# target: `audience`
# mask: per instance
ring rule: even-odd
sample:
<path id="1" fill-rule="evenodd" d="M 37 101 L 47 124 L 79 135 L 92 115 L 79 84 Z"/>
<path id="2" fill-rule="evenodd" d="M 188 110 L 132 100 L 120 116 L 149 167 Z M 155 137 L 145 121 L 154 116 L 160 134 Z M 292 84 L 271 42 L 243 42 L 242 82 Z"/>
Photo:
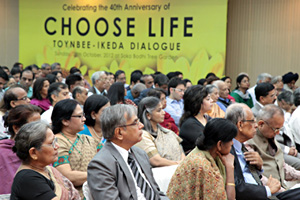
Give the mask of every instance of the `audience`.
<path id="1" fill-rule="evenodd" d="M 235 199 L 234 168 L 233 164 L 234 160 L 234 156 L 230 153 L 231 145 L 233 144 L 232 139 L 237 135 L 237 128 L 230 122 L 224 119 L 216 118 L 208 122 L 204 129 L 203 134 L 199 136 L 196 143 L 196 147 L 177 168 L 169 185 L 167 194 L 170 199 L 216 199 L 233 200 Z M 226 134 L 223 134 L 225 130 Z"/>
<path id="2" fill-rule="evenodd" d="M 42 71 L 41 77 L 46 77 L 47 75 L 51 73 L 51 66 L 47 63 L 45 63 L 41 65 L 41 73 Z"/>
<path id="3" fill-rule="evenodd" d="M 236 102 L 240 103 L 244 103 L 250 107 L 251 109 L 253 106 L 253 101 L 251 96 L 247 90 L 249 89 L 250 84 L 249 80 L 250 82 L 249 76 L 243 73 L 237 77 L 236 81 L 237 85 L 235 89 L 231 94 L 231 95 L 235 100 Z"/>
<path id="4" fill-rule="evenodd" d="M 144 128 L 142 136 L 142 140 L 135 145 L 145 151 L 149 157 L 150 163 L 153 167 L 157 167 L 168 166 L 177 164 L 185 158 L 182 148 L 180 144 L 182 139 L 169 129 L 164 128 L 158 124 L 164 122 L 164 116 L 165 112 L 162 108 L 162 104 L 159 98 L 153 97 L 145 97 L 140 103 L 138 107 L 138 117 L 140 122 L 144 124 Z"/>
<path id="5" fill-rule="evenodd" d="M 91 137 L 86 135 L 78 134 L 81 130 L 82 132 L 85 119 L 83 112 L 77 101 L 69 99 L 65 99 L 58 102 L 54 107 L 53 112 L 51 117 L 52 123 L 52 129 L 57 139 L 60 148 L 58 150 L 58 159 L 54 162 L 53 166 L 71 181 L 75 187 L 80 193 L 81 197 L 83 197 L 82 188 L 83 183 L 87 180 L 87 168 L 88 164 L 97 152 L 97 147 L 98 143 Z"/>
<path id="6" fill-rule="evenodd" d="M 205 87 L 198 85 L 196 85 L 189 88 L 186 92 L 183 97 L 184 101 L 184 112 L 180 120 L 180 131 L 179 136 L 183 139 L 182 144 L 185 154 L 187 154 L 195 148 L 195 143 L 198 137 L 203 134 L 204 127 L 210 118 L 206 113 L 211 110 L 212 104 L 211 105 L 212 100 Z"/>
<path id="7" fill-rule="evenodd" d="M 282 80 L 284 84 L 283 89 L 286 90 L 291 91 L 289 92 L 294 92 L 295 88 L 296 90 L 295 84 L 297 81 L 299 77 L 298 73 L 295 73 L 290 72 L 286 73 L 286 74 L 282 76 Z"/>
<path id="8" fill-rule="evenodd" d="M 213 85 L 217 86 L 219 90 L 219 97 L 216 103 L 225 113 L 227 108 L 227 107 L 232 104 L 236 100 L 232 101 L 229 97 L 232 97 L 229 94 L 229 88 L 227 84 L 223 81 L 219 80 L 216 81 L 215 81 Z"/>
<path id="9" fill-rule="evenodd" d="M 8 67 L 0 66 L 0 153 L 1 185 L 0 194 L 11 194 L 12 199 L 19 198 L 38 199 L 34 196 L 38 193 L 44 199 L 74 199 L 83 199 L 82 184 L 87 181 L 94 199 L 104 198 L 139 199 L 168 199 L 159 190 L 158 184 L 165 193 L 174 173 L 168 192 L 170 199 L 198 198 L 221 199 L 225 198 L 248 199 L 295 199 L 300 190 L 287 190 L 286 181 L 300 179 L 300 153 L 299 119 L 300 92 L 295 85 L 299 74 L 290 72 L 281 77 L 263 73 L 258 76 L 255 86 L 249 89 L 249 76 L 245 73 L 240 73 L 237 77 L 237 88 L 229 96 L 231 85 L 231 78 L 227 76 L 221 80 L 211 71 L 202 82 L 210 84 L 205 87 L 194 85 L 178 71 L 171 72 L 166 75 L 159 72 L 143 75 L 142 71 L 136 70 L 131 73 L 130 86 L 126 84 L 125 71 L 119 70 L 114 74 L 110 72 L 98 71 L 91 76 L 92 88 L 81 74 L 80 69 L 74 66 L 70 70 L 70 74 L 58 63 L 42 64 L 42 73 L 37 65 L 33 64 L 23 69 L 22 63 L 16 63 L 11 70 L 12 77 L 8 77 L 4 70 L 9 71 Z M 27 158 L 22 162 L 12 150 L 15 140 L 21 132 L 23 125 L 40 118 L 52 125 L 56 140 L 45 123 L 40 121 L 33 126 L 42 128 L 32 131 L 26 138 L 38 142 L 27 146 L 22 158 Z M 226 118 L 233 122 L 237 130 L 231 151 L 233 158 L 227 151 L 231 145 L 230 137 L 233 129 L 223 118 L 226 111 Z M 206 175 L 199 170 L 187 170 L 187 167 L 195 167 L 204 166 L 202 162 L 210 166 Z M 210 187 L 215 178 L 219 178 L 213 188 L 208 193 L 205 189 Z M 232 165 L 234 157 L 234 164 L 234 183 Z M 137 165 L 132 163 L 132 154 Z M 257 115 L 258 125 L 253 117 Z M 136 116 L 137 105 L 139 121 Z M 201 189 L 203 180 L 207 180 Z M 22 132 L 31 130 L 32 126 Z M 12 188 L 12 182 L 15 177 L 15 181 Z M 63 80 L 63 73 L 67 78 Z"/>
<path id="10" fill-rule="evenodd" d="M 126 93 L 126 89 L 124 88 L 124 84 L 121 82 L 116 82 L 112 84 L 107 94 L 108 99 L 109 97 L 110 103 L 111 105 L 120 104 L 127 104 L 135 106 L 137 105 L 132 101 L 129 99 L 125 99 Z"/>
<path id="11" fill-rule="evenodd" d="M 26 90 L 28 98 L 31 98 L 33 94 L 33 88 L 31 87 L 34 79 L 34 75 L 32 71 L 28 70 L 27 71 L 26 69 L 21 72 L 20 81 L 20 85 Z"/>
<path id="12" fill-rule="evenodd" d="M 147 154 L 142 150 L 132 145 L 134 145 L 142 140 L 142 132 L 143 124 L 138 121 L 136 108 L 130 105 L 119 104 L 106 108 L 103 112 L 100 119 L 102 132 L 104 137 L 107 141 L 104 146 L 91 161 L 88 166 L 88 183 L 93 199 L 168 199 L 160 192 L 157 184 L 153 177 L 149 160 Z"/>
<path id="13" fill-rule="evenodd" d="M 259 83 L 255 88 L 256 103 L 255 104 L 253 108 L 251 109 L 255 117 L 256 116 L 257 116 L 260 109 L 264 107 L 265 105 L 270 104 L 274 104 L 277 98 L 276 94 L 277 92 L 275 88 L 271 83 L 265 82 L 263 83 Z"/>
<path id="14" fill-rule="evenodd" d="M 18 169 L 12 185 L 11 194 L 10 199 L 42 199 L 65 200 L 74 199 L 79 200 L 80 198 L 78 191 L 77 191 L 69 180 L 61 175 L 57 170 L 49 165 L 54 163 L 58 159 L 57 154 L 59 147 L 57 140 L 49 126 L 41 122 L 32 122 L 20 128 L 15 140 L 15 145 L 13 149 L 16 154 L 22 162 L 22 163 Z"/>
<path id="15" fill-rule="evenodd" d="M 63 83 L 58 82 L 56 83 L 51 84 L 48 90 L 48 95 L 47 97 L 51 103 L 51 105 L 48 110 L 44 112 L 41 116 L 41 119 L 48 123 L 48 124 L 52 124 L 51 118 L 54 106 L 60 101 L 66 99 L 70 99 L 68 87 L 67 85 Z"/>
<path id="16" fill-rule="evenodd" d="M 4 125 L 8 128 L 8 134 L 10 135 L 10 139 L 6 139 L 0 140 L 0 164 L 1 162 L 0 172 L 1 181 L 0 188 L 0 194 L 11 194 L 11 188 L 14 177 L 21 163 L 21 160 L 17 156 L 12 150 L 12 149 L 15 144 L 15 138 L 18 131 L 21 127 L 23 125 L 30 122 L 40 120 L 40 114 L 41 110 L 39 107 L 32 105 L 19 105 L 13 108 L 12 108 L 7 117 Z"/>
<path id="17" fill-rule="evenodd" d="M 88 92 L 87 89 L 82 86 L 77 86 L 73 89 L 72 94 L 72 96 L 74 100 L 75 100 L 79 103 L 82 108 L 83 108 L 83 106 L 88 96 Z"/>
<path id="18" fill-rule="evenodd" d="M 284 189 L 281 189 L 280 182 L 279 180 L 270 175 L 269 178 L 260 175 L 264 172 L 263 161 L 259 153 L 252 151 L 248 151 L 243 143 L 255 137 L 256 129 L 258 125 L 251 110 L 247 105 L 238 103 L 239 104 L 234 104 L 228 107 L 226 114 L 226 118 L 236 125 L 238 131 L 237 135 L 233 140 L 233 145 L 231 151 L 235 158 L 234 161 L 234 172 L 236 188 L 236 200 L 242 200 L 246 199 L 253 200 L 278 199 L 292 199 L 293 195 L 299 193 L 298 190 L 291 190 L 284 192 Z"/>
<path id="19" fill-rule="evenodd" d="M 96 71 L 98 72 L 94 72 L 91 78 L 93 86 L 89 89 L 88 96 L 91 96 L 93 94 L 100 94 L 106 96 L 107 96 L 107 90 L 106 90 L 109 84 L 109 80 L 108 77 L 107 72 L 103 71 Z"/>
<path id="20" fill-rule="evenodd" d="M 213 118 L 223 118 L 225 117 L 225 113 L 216 102 L 218 101 L 219 97 L 219 90 L 217 86 L 213 85 L 208 85 L 207 84 L 206 89 L 208 93 L 211 97 L 212 101 L 212 106 L 211 110 L 207 112 L 208 115 Z"/>
<path id="21" fill-rule="evenodd" d="M 174 119 L 172 118 L 170 114 L 165 111 L 164 120 L 160 125 L 163 127 L 171 130 L 178 135 L 179 135 L 179 130 L 175 123 Z M 157 98 L 160 99 L 162 105 L 162 109 L 165 109 L 166 107 L 166 98 L 167 94 L 166 91 L 160 88 L 156 88 L 149 90 L 149 91 L 147 95 L 150 96 L 152 96 Z"/>
<path id="22" fill-rule="evenodd" d="M 169 113 L 174 120 L 176 125 L 179 126 L 179 121 L 182 115 L 183 111 L 184 103 L 183 99 L 182 99 L 186 89 L 185 84 L 185 82 L 179 78 L 175 77 L 172 79 L 171 79 L 168 85 L 168 89 L 169 95 L 166 99 L 167 99 L 167 105 L 165 109 L 164 110 Z"/>
<path id="23" fill-rule="evenodd" d="M 33 93 L 32 98 L 30 102 L 30 103 L 39 107 L 44 111 L 48 110 L 51 105 L 51 103 L 47 97 L 48 95 L 48 89 L 50 85 L 49 81 L 45 78 L 38 78 L 35 82 L 33 88 Z"/>
<path id="24" fill-rule="evenodd" d="M 257 125 L 258 123 L 257 133 L 252 139 L 247 141 L 248 146 L 249 150 L 253 150 L 259 153 L 263 161 L 263 175 L 269 177 L 270 175 L 276 179 L 280 181 L 281 187 L 286 190 L 288 188 L 285 181 L 300 180 L 300 171 L 298 171 L 294 168 L 284 162 L 283 152 L 282 152 L 279 144 L 274 138 L 282 129 L 284 122 L 284 115 L 282 110 L 278 106 L 270 104 L 272 105 L 267 105 L 260 110 L 257 117 Z M 299 194 L 297 191 L 297 197 Z"/>
<path id="25" fill-rule="evenodd" d="M 100 118 L 102 113 L 104 109 L 110 106 L 110 103 L 108 98 L 102 95 L 93 95 L 89 97 L 88 97 L 84 105 L 84 109 L 83 110 L 85 114 L 85 118 L 86 118 L 83 130 L 78 133 L 80 134 L 84 134 L 93 137 L 98 143 L 97 150 L 100 150 L 103 146 L 106 141 L 103 137 L 101 126 Z"/>
<path id="26" fill-rule="evenodd" d="M 263 83 L 267 83 L 265 82 L 269 83 L 271 82 L 272 76 L 270 74 L 266 73 L 263 73 L 259 74 L 257 78 L 256 85 L 255 85 L 252 87 L 248 89 L 249 94 L 250 94 L 253 101 L 253 105 L 257 104 L 256 103 L 256 101 L 257 97 L 256 99 L 255 89 L 258 84 Z"/>

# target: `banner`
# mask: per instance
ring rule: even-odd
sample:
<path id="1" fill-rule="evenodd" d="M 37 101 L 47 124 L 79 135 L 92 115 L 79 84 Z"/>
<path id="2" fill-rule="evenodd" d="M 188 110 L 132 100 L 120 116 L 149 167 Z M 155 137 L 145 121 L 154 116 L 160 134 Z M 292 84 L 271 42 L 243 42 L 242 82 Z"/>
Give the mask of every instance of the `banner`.
<path id="1" fill-rule="evenodd" d="M 73 0 L 55 0 L 51 1 L 31 0 L 19 1 L 19 60 L 25 65 L 36 64 L 40 66 L 44 63 L 60 62 L 66 75 L 70 68 L 74 66 L 78 67 L 87 80 L 95 71 L 104 70 L 114 73 L 119 69 L 125 70 L 128 84 L 132 70 L 140 69 L 145 74 L 150 74 L 159 71 L 166 74 L 172 71 L 181 71 L 185 78 L 190 79 L 195 84 L 209 72 L 213 72 L 220 76 L 224 74 L 226 39 L 227 11 L 227 0 L 191 0 L 187 1 L 177 0 L 145 0 L 141 1 L 117 0 L 106 1 L 94 0 L 77 1 Z"/>

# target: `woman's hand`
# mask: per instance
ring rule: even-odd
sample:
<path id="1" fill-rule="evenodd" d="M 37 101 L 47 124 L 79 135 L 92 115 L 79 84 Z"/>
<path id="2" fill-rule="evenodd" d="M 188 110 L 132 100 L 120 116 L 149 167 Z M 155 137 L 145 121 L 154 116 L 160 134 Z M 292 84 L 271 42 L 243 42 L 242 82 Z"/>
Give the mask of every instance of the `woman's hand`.
<path id="1" fill-rule="evenodd" d="M 234 167 L 234 156 L 230 153 L 226 155 L 221 155 L 218 151 L 217 154 L 226 168 L 229 167 Z"/>

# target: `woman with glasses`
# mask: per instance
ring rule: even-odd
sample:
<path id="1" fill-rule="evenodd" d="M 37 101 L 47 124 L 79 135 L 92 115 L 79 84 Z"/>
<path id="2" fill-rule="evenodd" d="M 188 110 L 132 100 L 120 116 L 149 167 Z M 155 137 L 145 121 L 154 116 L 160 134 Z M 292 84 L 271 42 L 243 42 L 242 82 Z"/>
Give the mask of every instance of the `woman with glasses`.
<path id="1" fill-rule="evenodd" d="M 102 113 L 104 109 L 110 106 L 110 103 L 108 98 L 102 95 L 94 94 L 87 98 L 87 99 L 84 104 L 84 111 L 86 120 L 84 126 L 84 130 L 78 133 L 80 134 L 84 134 L 93 137 L 98 143 L 97 150 L 99 151 L 103 146 L 106 141 L 106 139 L 104 139 L 102 134 L 100 118 Z"/>
<path id="2" fill-rule="evenodd" d="M 35 82 L 33 88 L 33 92 L 32 99 L 30 103 L 39 107 L 44 111 L 48 110 L 51 105 L 51 104 L 48 98 L 47 99 L 48 93 L 48 89 L 50 85 L 50 83 L 48 79 L 46 78 L 37 78 Z"/>
<path id="3" fill-rule="evenodd" d="M 55 167 L 74 184 L 75 188 L 79 191 L 83 199 L 82 185 L 87 179 L 87 167 L 90 160 L 94 157 L 97 152 L 97 148 L 98 142 L 91 137 L 83 134 L 77 134 L 84 129 L 84 123 L 86 119 L 82 109 L 77 101 L 69 99 L 65 99 L 55 104 L 51 118 L 52 122 L 52 129 L 58 140 L 58 143 L 60 147 L 58 150 L 58 160 L 52 165 Z"/>
<path id="4" fill-rule="evenodd" d="M 11 195 L 10 199 L 14 200 L 17 199 L 24 199 L 59 200 L 80 199 L 80 196 L 70 181 L 64 177 L 54 168 L 49 166 L 57 160 L 59 146 L 50 126 L 40 121 L 29 123 L 21 127 L 15 139 L 15 145 L 13 150 L 22 162 L 15 176 L 12 186 Z"/>
<path id="5" fill-rule="evenodd" d="M 140 120 L 144 125 L 144 129 L 141 142 L 140 142 L 135 145 L 139 147 L 144 150 L 145 150 L 149 157 L 150 163 L 153 167 L 160 167 L 165 166 L 176 165 L 185 158 L 182 148 L 180 144 L 182 140 L 172 131 L 168 129 L 162 127 L 159 123 L 163 122 L 165 113 L 162 108 L 162 104 L 158 98 L 154 97 L 146 97 L 139 103 L 138 110 L 138 116 Z"/>
<path id="6" fill-rule="evenodd" d="M 12 148 L 15 144 L 15 138 L 18 131 L 21 127 L 23 125 L 30 122 L 40 120 L 40 114 L 41 110 L 39 107 L 31 105 L 20 105 L 11 109 L 7 117 L 6 118 L 4 126 L 8 128 L 10 139 L 6 139 L 0 140 L 0 160 L 1 166 L 0 175 L 1 179 L 0 184 L 0 194 L 11 194 L 11 187 L 15 174 L 21 163 L 21 160 L 17 156 L 12 150 Z"/>
<path id="7" fill-rule="evenodd" d="M 184 103 L 184 112 L 180 120 L 180 131 L 179 135 L 183 140 L 182 144 L 184 151 L 186 155 L 195 148 L 195 143 L 197 139 L 203 132 L 205 126 L 210 118 L 206 113 L 211 110 L 212 106 L 212 100 L 205 87 L 199 85 L 195 85 L 190 87 L 185 93 L 183 97 Z"/>

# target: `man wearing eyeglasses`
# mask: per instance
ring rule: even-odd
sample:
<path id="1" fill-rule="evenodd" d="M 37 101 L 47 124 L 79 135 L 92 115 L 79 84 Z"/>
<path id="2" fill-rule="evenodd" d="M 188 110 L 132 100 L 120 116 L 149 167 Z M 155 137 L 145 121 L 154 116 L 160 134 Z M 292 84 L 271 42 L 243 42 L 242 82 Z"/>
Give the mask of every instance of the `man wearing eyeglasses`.
<path id="1" fill-rule="evenodd" d="M 21 72 L 20 82 L 19 80 L 20 85 L 22 85 L 26 90 L 28 98 L 31 98 L 33 93 L 33 90 L 31 86 L 34 79 L 34 75 L 32 71 L 27 69 L 26 69 Z"/>
<path id="2" fill-rule="evenodd" d="M 159 187 L 154 179 L 150 166 L 149 158 L 145 152 L 137 147 L 132 146 L 142 140 L 142 131 L 143 125 L 137 117 L 137 113 L 136 108 L 130 105 L 118 104 L 104 109 L 100 119 L 103 136 L 107 141 L 102 149 L 96 155 L 88 165 L 88 183 L 93 199 L 118 199 L 125 200 L 129 199 L 140 200 L 155 200 L 163 198 L 168 199 L 159 191 Z"/>
<path id="3" fill-rule="evenodd" d="M 167 105 L 165 109 L 164 110 L 171 115 L 171 116 L 174 120 L 176 125 L 179 126 L 179 121 L 183 113 L 184 104 L 183 101 L 183 96 L 186 89 L 186 84 L 184 81 L 177 77 L 173 77 L 169 82 L 168 87 L 169 96 L 165 99 L 167 100 Z"/>
<path id="4" fill-rule="evenodd" d="M 284 114 L 281 108 L 272 104 L 270 104 L 263 107 L 259 112 L 257 116 L 257 124 L 258 122 L 257 134 L 251 140 L 247 141 L 250 147 L 255 151 L 259 153 L 263 161 L 263 166 L 264 172 L 262 173 L 266 176 L 271 176 L 279 180 L 282 188 L 287 189 L 287 186 L 284 181 L 289 181 L 300 180 L 300 172 L 291 166 L 285 163 L 283 153 L 278 142 L 275 140 L 275 136 L 281 131 L 284 123 Z"/>
<path id="5" fill-rule="evenodd" d="M 93 85 L 94 86 L 90 88 L 88 94 L 88 96 L 90 96 L 94 94 L 98 94 L 102 95 L 107 96 L 107 89 L 109 85 L 108 73 L 104 71 L 96 71 L 98 72 L 94 72 L 91 78 Z"/>
<path id="6" fill-rule="evenodd" d="M 268 164 L 269 160 L 264 160 L 263 154 L 260 152 L 248 151 L 245 147 L 244 143 L 251 143 L 248 141 L 256 140 L 257 136 L 262 141 L 259 147 L 266 149 L 268 139 L 264 138 L 259 131 L 260 127 L 262 123 L 260 119 L 257 123 L 251 110 L 248 106 L 244 104 L 237 103 L 229 106 L 227 109 L 225 118 L 233 122 L 237 126 L 238 130 L 237 136 L 233 140 L 233 144 L 231 152 L 235 157 L 234 165 L 234 169 L 236 192 L 236 200 L 243 200 L 245 199 L 250 200 L 280 199 L 294 199 L 296 195 L 300 195 L 300 190 L 298 189 L 285 191 L 285 189 L 281 187 L 281 180 L 279 176 L 274 177 L 278 171 L 275 173 L 269 173 L 265 174 L 265 172 L 269 170 Z M 274 139 L 274 133 L 273 131 L 266 133 Z M 269 112 L 269 105 L 262 109 L 267 109 Z M 276 171 L 278 167 L 274 167 L 272 170 Z M 275 113 L 277 113 L 275 104 L 270 106 L 275 106 Z M 263 128 L 269 128 L 268 126 Z M 266 176 L 262 176 L 263 173 Z"/>

